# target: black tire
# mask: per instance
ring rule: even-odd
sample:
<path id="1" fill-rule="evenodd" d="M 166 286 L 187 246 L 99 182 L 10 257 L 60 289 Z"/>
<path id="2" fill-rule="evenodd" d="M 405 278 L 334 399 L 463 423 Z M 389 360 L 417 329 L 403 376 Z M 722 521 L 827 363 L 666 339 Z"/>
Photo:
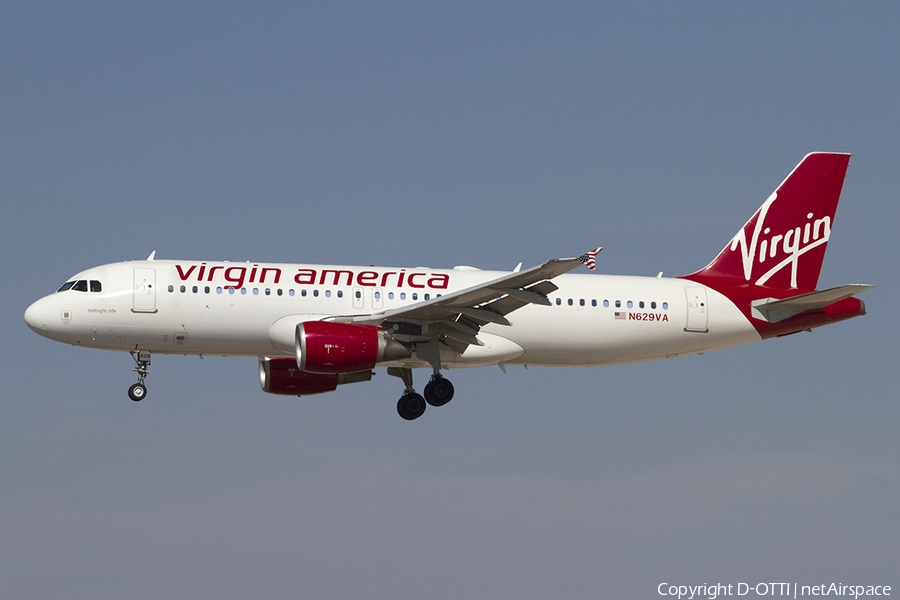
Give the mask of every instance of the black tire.
<path id="1" fill-rule="evenodd" d="M 136 383 L 129 388 L 128 393 L 129 398 L 136 402 L 142 401 L 141 400 L 146 397 L 147 391 L 146 387 L 140 383 Z"/>
<path id="2" fill-rule="evenodd" d="M 423 397 L 415 392 L 402 396 L 398 402 L 397 409 L 401 418 L 411 421 L 418 418 L 424 414 L 426 407 L 426 403 Z"/>
<path id="3" fill-rule="evenodd" d="M 451 382 L 447 379 L 441 378 L 434 379 L 427 384 L 424 390 L 424 396 L 428 404 L 437 407 L 442 406 L 452 400 L 454 393 L 454 388 Z"/>

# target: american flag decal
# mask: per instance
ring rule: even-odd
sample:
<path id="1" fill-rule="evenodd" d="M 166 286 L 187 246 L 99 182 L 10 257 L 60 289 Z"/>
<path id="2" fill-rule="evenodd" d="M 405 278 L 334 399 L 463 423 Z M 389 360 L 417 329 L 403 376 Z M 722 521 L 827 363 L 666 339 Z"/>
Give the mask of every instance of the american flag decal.
<path id="1" fill-rule="evenodd" d="M 577 257 L 577 259 L 585 264 L 591 270 L 595 270 L 595 261 L 596 255 L 602 250 L 602 246 Z"/>
<path id="2" fill-rule="evenodd" d="M 618 311 L 614 313 L 615 317 L 615 319 L 620 320 L 626 320 L 626 313 L 624 312 L 618 312 Z"/>

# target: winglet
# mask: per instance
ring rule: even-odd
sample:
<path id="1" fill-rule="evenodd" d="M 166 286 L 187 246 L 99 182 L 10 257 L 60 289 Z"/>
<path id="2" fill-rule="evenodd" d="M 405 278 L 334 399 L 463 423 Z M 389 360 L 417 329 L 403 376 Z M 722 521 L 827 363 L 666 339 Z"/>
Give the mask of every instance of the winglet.
<path id="1" fill-rule="evenodd" d="M 151 253 L 146 260 L 151 261 L 153 261 L 154 260 L 156 251 L 155 250 L 151 252 Z"/>
<path id="2" fill-rule="evenodd" d="M 596 256 L 602 249 L 602 247 L 599 247 L 575 258 L 586 265 L 587 265 L 590 270 L 595 270 L 595 260 Z"/>

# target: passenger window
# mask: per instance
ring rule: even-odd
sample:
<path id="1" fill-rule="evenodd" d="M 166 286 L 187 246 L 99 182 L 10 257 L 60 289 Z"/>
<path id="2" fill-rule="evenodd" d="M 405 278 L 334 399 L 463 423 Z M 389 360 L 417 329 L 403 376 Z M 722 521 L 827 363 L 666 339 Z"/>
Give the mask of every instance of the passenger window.
<path id="1" fill-rule="evenodd" d="M 168 292 L 174 292 L 174 287 L 173 285 L 169 285 L 167 289 L 168 289 Z"/>
<path id="2" fill-rule="evenodd" d="M 306 295 L 307 297 L 307 291 L 308 290 L 305 289 L 301 290 L 301 296 L 305 297 Z M 291 294 L 293 297 L 293 290 L 291 290 Z"/>
<path id="3" fill-rule="evenodd" d="M 90 283 L 90 291 L 96 293 L 98 293 L 102 291 L 102 287 L 100 282 L 95 280 L 91 280 Z"/>
<path id="4" fill-rule="evenodd" d="M 343 296 L 343 293 L 340 289 L 337 293 L 337 297 L 340 298 L 344 297 Z"/>
<path id="5" fill-rule="evenodd" d="M 209 286 L 205 286 L 204 289 L 204 293 L 209 294 L 210 292 L 210 288 Z"/>
<path id="6" fill-rule="evenodd" d="M 604 301 L 603 299 L 603 306 L 605 307 L 609 307 L 609 301 L 605 299 Z"/>
<path id="7" fill-rule="evenodd" d="M 313 290 L 313 295 L 314 297 L 318 297 L 319 295 L 319 291 L 320 290 L 317 289 Z"/>
<path id="8" fill-rule="evenodd" d="M 628 308 L 632 308 L 633 306 L 633 302 L 631 301 L 627 301 L 627 306 Z"/>
<path id="9" fill-rule="evenodd" d="M 616 308 L 620 308 L 621 306 L 621 302 L 620 300 L 616 300 L 615 302 L 615 306 Z"/>
<path id="10" fill-rule="evenodd" d="M 400 298 L 401 300 L 405 300 L 406 298 L 406 296 L 405 292 L 401 292 L 400 294 Z"/>
<path id="11" fill-rule="evenodd" d="M 374 298 L 377 300 L 381 298 L 381 294 L 379 291 L 375 291 L 374 294 Z"/>
<path id="12" fill-rule="evenodd" d="M 293 289 L 289 290 L 289 296 L 294 296 L 295 293 Z M 305 296 L 305 289 L 303 295 Z"/>
<path id="13" fill-rule="evenodd" d="M 418 300 L 418 295 L 417 293 L 413 293 L 412 295 L 412 299 L 414 300 Z"/>
<path id="14" fill-rule="evenodd" d="M 330 290 L 326 290 L 325 293 L 325 297 L 331 297 L 331 292 Z"/>
<path id="15" fill-rule="evenodd" d="M 642 310 L 645 306 L 644 301 L 640 301 L 639 304 L 639 308 L 642 308 Z"/>
<path id="16" fill-rule="evenodd" d="M 216 289 L 217 294 L 221 294 L 223 290 L 221 286 L 218 286 Z"/>
<path id="17" fill-rule="evenodd" d="M 558 306 L 561 305 L 561 298 L 557 298 L 556 301 L 556 303 Z"/>
<path id="18" fill-rule="evenodd" d="M 392 300 L 394 299 L 394 294 L 393 292 L 389 292 L 388 294 L 388 298 Z"/>
<path id="19" fill-rule="evenodd" d="M 241 293 L 242 295 L 246 295 L 247 291 L 247 289 L 245 288 L 241 288 Z"/>
<path id="20" fill-rule="evenodd" d="M 667 302 L 663 302 L 662 306 L 664 310 L 667 310 L 668 308 L 668 304 Z"/>
<path id="21" fill-rule="evenodd" d="M 357 290 L 356 292 L 355 290 L 355 298 L 357 299 L 361 299 L 361 291 Z"/>
<path id="22" fill-rule="evenodd" d="M 584 299 L 580 299 L 579 302 L 580 306 L 585 306 L 585 301 Z"/>
<path id="23" fill-rule="evenodd" d="M 597 302 L 596 299 L 592 299 L 591 303 L 592 307 L 596 307 L 597 306 Z"/>
<path id="24" fill-rule="evenodd" d="M 569 298 L 567 302 L 569 306 L 572 306 L 573 304 L 573 299 Z"/>
<path id="25" fill-rule="evenodd" d="M 426 301 L 430 299 L 430 295 L 429 293 L 425 293 L 424 296 L 424 300 L 426 300 Z"/>
<path id="26" fill-rule="evenodd" d="M 87 292 L 87 281 L 85 280 L 78 280 L 72 288 L 73 290 L 83 292 Z"/>
<path id="27" fill-rule="evenodd" d="M 272 293 L 271 292 L 270 288 L 266 288 L 264 293 L 265 293 L 266 296 L 268 296 Z"/>
<path id="28" fill-rule="evenodd" d="M 280 296 L 282 296 L 282 289 L 279 288 L 277 291 L 277 295 Z"/>
<path id="29" fill-rule="evenodd" d="M 186 292 L 186 286 L 182 285 L 180 287 L 180 292 L 182 293 Z"/>
<path id="30" fill-rule="evenodd" d="M 57 290 L 57 293 L 65 291 L 67 291 L 73 287 L 75 283 L 75 281 L 69 281 L 71 282 L 67 282 Z"/>
<path id="31" fill-rule="evenodd" d="M 235 289 L 233 286 L 228 288 L 228 293 L 232 295 L 235 293 Z"/>
<path id="32" fill-rule="evenodd" d="M 651 302 L 651 309 L 656 309 L 657 305 L 655 301 Z"/>
<path id="33" fill-rule="evenodd" d="M 193 286 L 192 288 L 192 292 L 196 294 L 197 292 L 198 294 L 198 288 L 197 286 Z"/>

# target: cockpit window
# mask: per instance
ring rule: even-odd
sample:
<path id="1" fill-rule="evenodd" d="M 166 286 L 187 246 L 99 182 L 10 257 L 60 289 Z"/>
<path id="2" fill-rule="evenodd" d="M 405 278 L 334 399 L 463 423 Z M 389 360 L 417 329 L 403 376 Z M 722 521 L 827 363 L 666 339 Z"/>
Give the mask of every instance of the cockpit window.
<path id="1" fill-rule="evenodd" d="M 67 282 L 57 290 L 57 293 L 71 290 L 83 292 L 87 292 L 89 288 L 91 292 L 98 293 L 102 291 L 102 285 L 100 281 L 94 280 L 79 280 L 77 281 L 71 281 Z"/>

